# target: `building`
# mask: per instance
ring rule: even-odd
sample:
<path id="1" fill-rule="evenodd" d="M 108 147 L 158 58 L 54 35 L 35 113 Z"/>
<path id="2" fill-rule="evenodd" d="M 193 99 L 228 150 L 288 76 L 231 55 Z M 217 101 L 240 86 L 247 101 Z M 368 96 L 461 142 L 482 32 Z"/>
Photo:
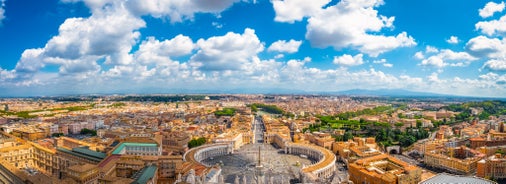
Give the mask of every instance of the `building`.
<path id="1" fill-rule="evenodd" d="M 367 138 L 354 137 L 354 140 L 349 140 L 345 142 L 334 142 L 332 148 L 333 146 L 333 152 L 338 155 L 339 159 L 348 163 L 353 162 L 358 159 L 377 155 L 381 154 L 377 145 L 375 141 L 375 138 L 371 137 Z"/>
<path id="2" fill-rule="evenodd" d="M 12 131 L 12 135 L 19 137 L 26 140 L 32 141 L 44 138 L 48 136 L 47 132 L 41 129 L 40 129 L 33 127 L 26 127 L 26 130 L 25 128 L 21 128 L 15 129 Z"/>
<path id="3" fill-rule="evenodd" d="M 79 165 L 74 165 L 66 169 L 64 178 L 65 177 L 66 177 L 70 178 L 79 184 L 94 184 L 98 183 L 98 179 L 99 175 L 98 168 L 96 165 L 88 164 L 77 164 Z"/>
<path id="4" fill-rule="evenodd" d="M 106 158 L 106 154 L 105 153 L 93 151 L 88 148 L 90 147 L 77 147 L 70 149 L 71 150 L 62 147 L 58 147 L 57 149 L 56 147 L 56 154 L 58 163 L 58 167 L 57 169 L 62 172 L 66 171 L 66 169 L 71 167 L 75 165 L 90 164 L 95 165 L 99 164 L 102 160 Z"/>
<path id="5" fill-rule="evenodd" d="M 348 165 L 348 171 L 350 176 L 350 180 L 354 183 L 382 184 L 403 184 L 408 183 L 415 184 L 421 181 L 422 170 L 416 166 L 410 165 L 398 159 L 385 154 L 374 156 L 357 160 L 357 161 Z"/>
<path id="6" fill-rule="evenodd" d="M 134 181 L 131 183 L 134 184 L 157 184 L 157 166 L 153 165 L 151 165 L 145 167 L 134 175 L 132 178 L 134 178 Z"/>
<path id="7" fill-rule="evenodd" d="M 497 182 L 492 181 L 481 178 L 469 176 L 462 176 L 452 175 L 445 173 L 441 173 L 428 179 L 424 181 L 420 182 L 420 184 L 438 184 L 457 183 L 461 183 L 490 184 L 497 184 Z"/>
<path id="8" fill-rule="evenodd" d="M 128 155 L 145 156 L 157 156 L 162 155 L 162 146 L 155 143 L 143 143 L 127 142 L 123 142 L 118 145 L 111 153 L 112 154 L 118 154 L 122 155 L 124 154 Z"/>
<path id="9" fill-rule="evenodd" d="M 478 161 L 476 175 L 483 178 L 490 178 L 501 179 L 506 178 L 506 158 L 500 153 L 498 153 L 494 155 L 482 160 Z"/>
<path id="10" fill-rule="evenodd" d="M 67 131 L 71 134 L 80 134 L 81 130 L 83 129 L 80 123 L 72 123 L 68 125 L 68 130 L 70 131 Z"/>
<path id="11" fill-rule="evenodd" d="M 190 135 L 183 132 L 170 131 L 172 132 L 161 132 L 162 138 L 162 146 L 165 152 L 174 152 L 183 154 L 184 152 L 188 150 L 188 143 L 191 139 Z"/>
<path id="12" fill-rule="evenodd" d="M 451 148 L 439 149 L 431 151 L 425 153 L 424 159 L 424 163 L 428 166 L 433 167 L 444 169 L 457 173 L 462 174 L 470 174 L 476 172 L 477 162 L 485 157 L 486 155 L 475 150 L 463 146 L 456 148 Z"/>
<path id="13" fill-rule="evenodd" d="M 311 144 L 312 143 L 319 146 L 323 147 L 330 150 L 332 149 L 332 143 L 336 142 L 335 141 L 334 138 L 332 138 L 330 134 L 326 133 L 314 132 L 312 133 L 306 133 L 306 140 L 309 140 Z"/>
<path id="14" fill-rule="evenodd" d="M 18 168 L 22 168 L 33 167 L 34 163 L 33 162 L 33 147 L 26 143 L 22 140 L 13 136 L 2 132 L 0 135 L 0 159 Z"/>

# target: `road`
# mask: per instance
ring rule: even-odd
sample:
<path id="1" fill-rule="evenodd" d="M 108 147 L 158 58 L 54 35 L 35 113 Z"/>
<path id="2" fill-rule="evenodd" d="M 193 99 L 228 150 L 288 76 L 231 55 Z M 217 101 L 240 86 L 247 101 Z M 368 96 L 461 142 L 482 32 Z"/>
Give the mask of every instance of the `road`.
<path id="1" fill-rule="evenodd" d="M 261 118 L 262 117 L 257 116 L 256 118 L 255 116 L 254 122 L 252 126 L 253 126 L 253 130 L 255 135 L 255 139 L 254 142 L 255 144 L 259 143 L 263 143 L 264 141 L 264 133 L 265 129 L 264 124 Z"/>

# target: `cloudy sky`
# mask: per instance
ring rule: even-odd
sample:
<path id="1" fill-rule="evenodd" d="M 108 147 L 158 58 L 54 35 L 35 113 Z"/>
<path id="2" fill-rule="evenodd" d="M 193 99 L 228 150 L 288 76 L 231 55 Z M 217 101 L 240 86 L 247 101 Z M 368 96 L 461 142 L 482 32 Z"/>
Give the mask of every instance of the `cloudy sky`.
<path id="1" fill-rule="evenodd" d="M 501 1 L 459 0 L 310 0 L 235 0 L 0 0 L 0 96 L 23 96 L 102 93 L 171 93 L 194 92 L 254 92 L 266 90 L 321 92 L 339 91 L 353 89 L 402 89 L 416 91 L 471 96 L 506 97 L 506 18 L 505 3 Z"/>

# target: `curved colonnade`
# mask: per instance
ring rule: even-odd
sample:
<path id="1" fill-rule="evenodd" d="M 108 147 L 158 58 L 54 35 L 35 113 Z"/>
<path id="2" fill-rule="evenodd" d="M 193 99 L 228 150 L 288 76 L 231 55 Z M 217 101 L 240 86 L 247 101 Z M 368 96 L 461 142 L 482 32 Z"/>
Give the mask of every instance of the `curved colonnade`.
<path id="1" fill-rule="evenodd" d="M 189 150 L 185 153 L 183 157 L 184 161 L 191 162 L 199 163 L 207 167 L 211 167 L 211 166 L 204 163 L 202 161 L 208 158 L 212 157 L 221 156 L 234 153 L 233 152 L 233 145 L 229 144 L 208 144 L 210 145 L 205 145 L 193 148 Z"/>
<path id="2" fill-rule="evenodd" d="M 291 143 L 286 143 L 284 147 L 285 154 L 300 155 L 305 155 L 309 158 L 317 161 L 309 165 L 307 165 L 301 168 L 301 177 L 305 180 L 311 181 L 315 181 L 321 178 L 328 178 L 332 177 L 335 171 L 335 167 L 336 157 L 331 151 L 321 147 L 307 144 Z M 201 164 L 207 167 L 211 167 L 212 166 L 201 162 L 207 158 L 221 156 L 233 153 L 233 145 L 227 144 L 209 144 L 190 149 L 185 153 L 183 157 L 184 161 L 192 162 Z"/>
<path id="3" fill-rule="evenodd" d="M 285 145 L 285 153 L 295 155 L 305 155 L 309 158 L 317 161 L 310 165 L 304 166 L 301 170 L 301 175 L 306 179 L 314 181 L 320 178 L 328 178 L 334 175 L 335 167 L 336 157 L 331 151 L 321 147 L 307 144 L 289 143 Z"/>

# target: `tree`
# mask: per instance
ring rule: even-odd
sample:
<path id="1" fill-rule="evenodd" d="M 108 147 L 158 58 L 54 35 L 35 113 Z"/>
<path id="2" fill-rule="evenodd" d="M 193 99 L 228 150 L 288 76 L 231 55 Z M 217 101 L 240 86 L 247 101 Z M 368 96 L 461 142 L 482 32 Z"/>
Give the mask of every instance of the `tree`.
<path id="1" fill-rule="evenodd" d="M 206 138 L 202 137 L 199 138 L 190 140 L 188 143 L 188 147 L 191 148 L 197 147 L 202 145 L 206 143 Z"/>
<path id="2" fill-rule="evenodd" d="M 416 127 L 418 128 L 422 127 L 423 124 L 421 120 L 416 120 Z"/>
<path id="3" fill-rule="evenodd" d="M 54 133 L 53 132 L 52 137 L 59 137 L 65 135 L 62 133 Z"/>
<path id="4" fill-rule="evenodd" d="M 232 116 L 236 113 L 236 109 L 232 108 L 223 108 L 222 110 L 218 111 L 216 111 L 214 112 L 215 116 L 219 117 L 224 116 Z"/>
<path id="5" fill-rule="evenodd" d="M 93 136 L 96 136 L 97 134 L 95 130 L 92 130 L 84 128 L 84 129 L 81 130 L 80 133 L 81 134 L 85 135 L 86 134 Z"/>
<path id="6" fill-rule="evenodd" d="M 353 139 L 353 134 L 351 132 L 347 131 L 344 133 L 343 140 L 344 141 L 345 141 Z"/>

